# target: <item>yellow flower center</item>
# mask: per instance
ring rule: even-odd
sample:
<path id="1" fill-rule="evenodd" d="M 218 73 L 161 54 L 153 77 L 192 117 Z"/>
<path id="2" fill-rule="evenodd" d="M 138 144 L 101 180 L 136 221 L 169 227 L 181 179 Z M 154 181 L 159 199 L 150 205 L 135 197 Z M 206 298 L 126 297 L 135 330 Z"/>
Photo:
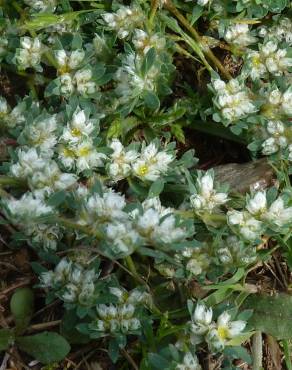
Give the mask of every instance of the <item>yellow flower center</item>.
<path id="1" fill-rule="evenodd" d="M 137 170 L 139 176 L 143 176 L 147 174 L 149 170 L 149 167 L 146 165 L 141 166 L 138 170 L 138 172 Z"/>
<path id="2" fill-rule="evenodd" d="M 67 64 L 63 66 L 58 69 L 58 72 L 60 75 L 69 73 L 70 71 L 70 69 L 68 65 Z"/>
<path id="3" fill-rule="evenodd" d="M 74 157 L 74 152 L 72 150 L 65 148 L 63 150 L 63 155 L 66 157 Z"/>
<path id="4" fill-rule="evenodd" d="M 256 67 L 260 65 L 261 63 L 260 57 L 258 56 L 254 56 L 252 59 L 252 64 Z"/>
<path id="5" fill-rule="evenodd" d="M 227 327 L 221 326 L 222 327 L 218 327 L 217 333 L 218 331 L 218 337 L 219 335 L 220 339 L 224 340 L 228 338 L 229 334 L 229 331 Z"/>
<path id="6" fill-rule="evenodd" d="M 81 156 L 87 156 L 90 152 L 90 148 L 88 147 L 84 147 L 80 149 L 79 150 L 78 152 L 79 156 L 83 157 Z"/>
<path id="7" fill-rule="evenodd" d="M 74 136 L 78 136 L 77 137 L 81 136 L 81 132 L 78 128 L 74 128 L 71 130 L 71 134 Z"/>

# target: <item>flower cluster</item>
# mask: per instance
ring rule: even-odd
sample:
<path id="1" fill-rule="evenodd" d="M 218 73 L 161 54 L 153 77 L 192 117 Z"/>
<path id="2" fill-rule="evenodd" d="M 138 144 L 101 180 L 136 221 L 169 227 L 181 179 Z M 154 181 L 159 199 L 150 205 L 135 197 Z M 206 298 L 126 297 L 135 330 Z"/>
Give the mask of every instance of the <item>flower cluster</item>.
<path id="1" fill-rule="evenodd" d="M 98 132 L 97 119 L 89 119 L 89 118 L 85 111 L 77 107 L 66 127 L 64 129 L 59 141 L 60 142 L 59 151 L 59 158 L 63 165 L 69 170 L 76 169 L 77 173 L 87 170 L 91 170 L 95 168 L 103 166 L 103 160 L 106 159 L 106 155 L 99 152 L 94 144 L 94 136 Z"/>
<path id="2" fill-rule="evenodd" d="M 227 83 L 219 79 L 215 79 L 213 82 L 213 87 L 216 94 L 214 98 L 214 104 L 219 110 L 222 117 L 223 123 L 230 124 L 239 120 L 245 118 L 254 113 L 258 110 L 256 106 L 253 101 L 254 99 L 252 94 L 246 86 L 237 79 L 233 79 Z M 216 112 L 213 116 L 214 121 L 220 121 L 221 119 Z"/>
<path id="3" fill-rule="evenodd" d="M 138 313 L 139 309 L 149 302 L 149 298 L 148 294 L 138 289 L 135 289 L 130 292 L 120 288 L 114 287 L 109 288 L 110 293 L 116 297 L 118 303 L 109 305 L 103 304 L 97 305 L 96 309 L 97 313 L 97 317 L 93 323 L 89 325 L 90 332 L 100 333 L 100 337 L 106 335 L 109 333 L 113 335 L 119 333 L 128 334 L 132 333 L 133 334 L 139 332 L 141 328 L 141 322 Z"/>
<path id="4" fill-rule="evenodd" d="M 280 230 L 291 224 L 292 207 L 286 206 L 283 196 L 280 196 L 274 200 L 269 204 L 267 199 L 267 195 L 265 191 L 259 191 L 250 197 L 248 195 L 247 198 L 246 205 L 243 211 L 232 210 L 228 211 L 227 215 L 229 224 L 232 228 L 234 227 L 241 236 L 247 240 L 254 240 L 260 237 L 266 227 L 276 231 Z"/>
<path id="5" fill-rule="evenodd" d="M 248 24 L 240 23 L 229 26 L 226 31 L 224 37 L 228 43 L 232 44 L 238 47 L 245 47 L 256 42 L 256 37 L 250 34 Z"/>
<path id="6" fill-rule="evenodd" d="M 37 12 L 47 13 L 54 12 L 54 9 L 55 11 L 57 5 L 57 1 L 55 0 L 24 0 L 25 4 L 26 4 L 31 8 L 32 12 L 38 13 Z"/>
<path id="7" fill-rule="evenodd" d="M 253 333 L 243 333 L 246 323 L 233 314 L 247 292 L 244 280 L 251 266 L 262 260 L 261 248 L 266 247 L 265 258 L 274 252 L 268 249 L 277 242 L 278 253 L 287 245 L 292 222 L 291 180 L 292 148 L 292 103 L 291 70 L 292 23 L 289 17 L 289 1 L 239 0 L 226 2 L 222 0 L 90 1 L 23 0 L 19 2 L 1 2 L 0 21 L 1 96 L 0 101 L 0 193 L 2 209 L 1 224 L 8 229 L 3 236 L 4 246 L 33 248 L 34 268 L 48 303 L 59 298 L 65 308 L 57 311 L 65 337 L 86 342 L 92 339 L 100 341 L 117 368 L 125 366 L 118 361 L 123 354 L 132 362 L 141 358 L 140 368 L 157 369 L 157 363 L 170 370 L 201 370 L 202 357 L 208 350 L 231 364 L 240 352 L 231 348 Z M 267 156 L 275 172 L 272 187 L 260 179 L 256 187 L 244 181 L 250 191 L 228 184 L 220 185 L 221 165 L 218 171 L 211 168 L 234 160 L 241 162 L 247 159 L 241 148 L 228 140 L 247 145 L 255 159 L 259 153 Z M 214 135 L 212 142 L 220 137 L 220 148 L 231 148 L 230 152 L 217 156 L 217 146 L 209 152 L 203 139 L 202 149 L 197 130 Z M 189 297 L 201 297 L 207 305 L 215 299 L 216 304 L 210 308 L 199 302 L 194 310 Z M 184 321 L 185 306 L 191 310 L 191 320 Z M 126 347 L 128 336 L 134 337 L 135 346 Z M 203 154 L 198 166 L 195 152 Z"/>
<path id="8" fill-rule="evenodd" d="M 102 16 L 104 20 L 109 28 L 116 31 L 119 38 L 123 39 L 128 37 L 132 33 L 134 29 L 142 23 L 144 19 L 143 12 L 138 7 L 134 7 L 120 6 L 116 13 L 104 13 Z"/>
<path id="9" fill-rule="evenodd" d="M 54 293 L 57 296 L 66 303 L 71 304 L 90 305 L 96 297 L 95 290 L 95 284 L 99 276 L 99 272 L 94 269 L 83 266 L 79 263 L 75 263 L 64 257 L 57 265 L 54 271 L 43 272 L 40 277 L 40 283 L 42 287 L 51 289 Z"/>
<path id="10" fill-rule="evenodd" d="M 196 183 L 196 187 L 197 193 L 191 195 L 190 200 L 191 205 L 195 211 L 198 215 L 206 213 L 211 213 L 218 209 L 221 205 L 225 204 L 228 200 L 228 194 L 225 192 L 219 192 L 214 189 L 214 172 L 210 170 L 205 173 L 199 172 L 198 177 Z"/>
<path id="11" fill-rule="evenodd" d="M 292 58 L 287 57 L 287 49 L 283 48 L 279 48 L 277 43 L 273 41 L 268 41 L 260 46 L 258 51 L 249 51 L 246 55 L 246 68 L 245 73 L 253 79 L 253 80 L 266 77 L 268 73 L 277 76 L 285 75 L 288 73 L 288 69 L 292 66 Z"/>
<path id="12" fill-rule="evenodd" d="M 40 64 L 42 55 L 44 51 L 44 47 L 41 43 L 40 39 L 36 37 L 37 38 L 31 38 L 26 36 L 20 39 L 20 48 L 16 49 L 15 60 L 17 65 L 19 69 L 24 70 L 28 68 L 34 68 L 38 71 L 42 71 L 42 68 Z"/>
<path id="13" fill-rule="evenodd" d="M 218 352 L 223 350 L 225 346 L 228 346 L 228 342 L 240 335 L 246 326 L 246 322 L 242 321 L 243 320 L 232 321 L 230 314 L 226 311 L 220 314 L 216 321 L 213 320 L 213 313 L 211 308 L 207 308 L 203 303 L 198 303 L 192 315 L 192 319 L 189 323 L 189 339 L 192 345 L 195 345 L 204 341 L 206 341 L 211 352 Z"/>
<path id="14" fill-rule="evenodd" d="M 118 181 L 131 175 L 139 178 L 143 181 L 155 181 L 169 170 L 169 165 L 174 161 L 175 157 L 173 152 L 165 150 L 159 150 L 158 144 L 152 143 L 146 146 L 143 142 L 140 153 L 134 149 L 127 150 L 118 139 L 114 139 L 109 146 L 113 151 L 110 157 L 110 162 L 108 167 L 109 175 L 114 181 Z"/>

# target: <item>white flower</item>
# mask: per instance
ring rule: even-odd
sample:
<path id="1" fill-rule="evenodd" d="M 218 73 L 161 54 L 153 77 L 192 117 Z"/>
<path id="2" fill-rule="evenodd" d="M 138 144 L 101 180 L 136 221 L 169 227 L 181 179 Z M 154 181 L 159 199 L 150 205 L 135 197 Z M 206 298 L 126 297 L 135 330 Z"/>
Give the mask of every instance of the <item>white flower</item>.
<path id="1" fill-rule="evenodd" d="M 282 97 L 282 109 L 284 113 L 288 116 L 291 116 L 292 114 L 292 87 L 290 86 L 284 93 Z"/>
<path id="2" fill-rule="evenodd" d="M 92 141 L 90 140 L 84 140 L 84 141 L 79 144 L 78 144 L 76 148 L 74 148 L 74 153 L 76 157 L 76 162 L 77 172 L 81 172 L 88 169 L 94 169 L 94 168 L 103 166 L 103 160 L 106 159 L 106 155 L 97 151 L 93 145 Z"/>
<path id="3" fill-rule="evenodd" d="M 41 57 L 44 49 L 42 45 L 40 40 L 36 37 L 35 39 L 26 36 L 21 38 L 20 39 L 20 44 L 21 48 L 16 49 L 16 60 L 18 65 L 21 69 L 25 69 L 31 67 L 37 68 L 41 70 L 40 66 L 39 65 L 41 61 Z"/>
<path id="4" fill-rule="evenodd" d="M 21 220 L 29 222 L 39 217 L 50 214 L 53 210 L 52 207 L 46 205 L 43 200 L 39 198 L 35 198 L 32 193 L 28 192 L 23 195 L 20 199 L 16 199 L 12 198 L 6 200 L 5 203 L 9 211 L 13 216 L 13 221 Z"/>
<path id="5" fill-rule="evenodd" d="M 168 171 L 168 167 L 174 159 L 174 155 L 170 154 L 165 151 L 159 151 L 155 144 L 153 142 L 147 146 L 143 148 L 141 154 L 139 158 L 133 165 L 133 174 L 143 180 L 153 181 L 157 180 L 160 176 Z"/>
<path id="6" fill-rule="evenodd" d="M 131 254 L 138 245 L 139 241 L 139 235 L 132 227 L 131 223 L 125 223 L 127 222 L 119 223 L 111 223 L 106 226 L 106 235 L 109 244 L 113 251 L 118 254 L 128 255 Z"/>
<path id="7" fill-rule="evenodd" d="M 31 148 L 26 151 L 21 149 L 18 152 L 18 163 L 15 164 L 10 167 L 10 171 L 13 176 L 22 178 L 26 178 L 36 172 L 41 170 L 45 167 L 47 162 L 46 159 L 40 156 L 35 148 Z"/>
<path id="8" fill-rule="evenodd" d="M 171 243 L 184 240 L 186 235 L 186 231 L 182 228 L 178 227 L 176 227 L 176 221 L 174 215 L 170 215 L 166 217 L 161 221 L 160 222 L 158 226 L 156 226 L 151 237 L 158 241 L 162 241 L 164 243 Z"/>
<path id="9" fill-rule="evenodd" d="M 92 71 L 89 69 L 84 69 L 86 70 L 81 70 L 76 72 L 74 76 L 74 81 L 76 85 L 77 92 L 83 95 L 88 95 L 92 94 L 96 92 L 97 87 L 96 83 L 92 80 Z"/>
<path id="10" fill-rule="evenodd" d="M 263 154 L 268 155 L 272 154 L 276 152 L 281 148 L 283 148 L 287 147 L 288 143 L 288 141 L 286 137 L 285 126 L 283 122 L 279 121 L 269 121 L 267 125 L 267 132 L 273 136 L 271 137 L 270 137 L 264 141 L 262 145 L 263 149 L 263 151 L 262 149 Z"/>
<path id="11" fill-rule="evenodd" d="M 25 3 L 31 7 L 34 11 L 39 12 L 53 12 L 56 8 L 57 4 L 56 0 L 24 0 Z"/>
<path id="12" fill-rule="evenodd" d="M 264 216 L 264 219 L 268 221 L 277 226 L 281 227 L 287 224 L 292 222 L 292 207 L 285 208 L 283 199 L 280 196 L 278 199 L 273 202 Z"/>
<path id="13" fill-rule="evenodd" d="M 211 0 L 197 0 L 197 3 L 202 6 L 206 6 Z"/>
<path id="14" fill-rule="evenodd" d="M 233 79 L 224 85 L 217 80 L 213 81 L 214 87 L 218 89 L 215 101 L 216 104 L 220 110 L 223 117 L 225 119 L 231 123 L 248 115 L 257 111 L 257 109 L 253 103 L 249 95 L 249 92 L 246 87 L 240 84 L 238 80 Z M 220 85 L 223 87 L 220 90 Z"/>
<path id="15" fill-rule="evenodd" d="M 56 51 L 55 52 L 55 56 L 58 66 L 59 72 L 62 73 L 67 73 L 74 69 L 78 68 L 84 59 L 86 53 L 82 50 L 75 50 L 69 53 L 64 50 L 58 50 Z"/>
<path id="16" fill-rule="evenodd" d="M 46 164 L 42 171 L 38 171 L 32 174 L 32 176 L 29 180 L 29 182 L 34 189 L 39 189 L 44 191 L 48 194 L 52 192 L 66 189 L 76 183 L 77 179 L 75 174 L 61 172 L 56 162 L 52 161 Z"/>
<path id="17" fill-rule="evenodd" d="M 164 49 L 166 42 L 165 38 L 160 37 L 158 34 L 149 35 L 144 31 L 140 29 L 136 29 L 134 33 L 134 35 L 132 41 L 136 49 L 143 52 L 143 54 L 146 54 L 152 47 L 156 49 L 156 51 L 160 51 Z"/>
<path id="18" fill-rule="evenodd" d="M 83 222 L 91 224 L 95 222 L 99 224 L 115 221 L 120 221 L 127 220 L 127 214 L 123 210 L 126 204 L 125 197 L 110 190 L 108 192 L 104 192 L 102 196 L 95 194 L 89 197 L 84 206 L 84 214 L 82 214 L 81 222 Z"/>
<path id="19" fill-rule="evenodd" d="M 198 303 L 196 306 L 195 310 L 192 317 L 193 322 L 198 326 L 200 331 L 201 331 L 201 329 L 205 331 L 206 328 L 208 328 L 212 321 L 213 311 L 212 313 L 212 308 L 208 308 L 202 303 Z"/>
<path id="20" fill-rule="evenodd" d="M 219 92 L 226 89 L 226 83 L 220 79 L 214 79 L 212 82 L 212 84 L 214 88 L 217 92 Z"/>
<path id="21" fill-rule="evenodd" d="M 8 116 L 9 111 L 9 107 L 7 102 L 5 98 L 1 96 L 0 97 L 0 117 L 2 118 L 6 116 L 7 114 Z"/>
<path id="22" fill-rule="evenodd" d="M 68 123 L 66 128 L 64 128 L 63 133 L 61 138 L 65 141 L 70 143 L 71 144 L 75 144 L 81 141 L 82 138 L 90 136 L 94 129 L 94 126 L 93 121 L 87 119 L 84 110 L 82 110 L 78 107 L 74 113 L 72 117 L 72 119 L 70 123 Z"/>
<path id="23" fill-rule="evenodd" d="M 138 218 L 137 223 L 137 227 L 140 234 L 144 237 L 151 238 L 153 232 L 155 228 L 159 225 L 160 217 L 159 213 L 155 210 L 151 208 L 147 210 Z"/>
<path id="24" fill-rule="evenodd" d="M 183 361 L 182 363 L 177 365 L 175 369 L 176 370 L 200 370 L 202 369 L 198 361 L 198 358 L 190 352 L 187 352 L 184 356 Z"/>
<path id="25" fill-rule="evenodd" d="M 267 68 L 262 57 L 260 53 L 256 51 L 249 51 L 251 52 L 247 53 L 248 70 L 247 72 L 253 80 L 259 79 L 267 73 Z"/>
<path id="26" fill-rule="evenodd" d="M 144 17 L 143 14 L 139 8 L 135 7 L 120 6 L 120 7 L 116 13 L 106 13 L 102 14 L 103 20 L 107 23 L 108 27 L 116 31 L 119 38 L 123 39 L 129 36 L 129 35 L 133 30 L 137 26 L 142 22 Z"/>
<path id="27" fill-rule="evenodd" d="M 125 291 L 119 288 L 115 287 L 110 287 L 109 289 L 110 293 L 116 296 L 119 300 L 119 301 L 123 301 L 123 297 L 125 296 Z"/>
<path id="28" fill-rule="evenodd" d="M 152 67 L 145 73 L 141 73 L 142 60 L 141 56 L 133 53 L 129 53 L 123 60 L 122 66 L 118 68 L 114 77 L 115 80 L 117 81 L 116 92 L 119 97 L 121 102 L 128 102 L 129 99 L 141 95 L 145 91 L 155 91 L 156 87 L 156 82 L 160 72 L 156 64 L 152 65 Z"/>
<path id="29" fill-rule="evenodd" d="M 70 95 L 73 93 L 74 89 L 74 83 L 72 78 L 70 74 L 69 73 L 65 73 L 60 76 L 60 84 L 61 84 L 60 88 L 60 92 L 65 95 Z"/>
<path id="30" fill-rule="evenodd" d="M 159 197 L 151 197 L 153 198 L 149 198 L 145 199 L 142 203 L 142 206 L 144 210 L 152 209 L 156 210 L 161 218 L 169 214 L 173 213 L 174 209 L 169 207 L 167 208 L 162 205 L 160 200 Z"/>
<path id="31" fill-rule="evenodd" d="M 134 150 L 125 150 L 122 144 L 118 139 L 114 139 L 109 146 L 113 151 L 110 157 L 112 162 L 109 165 L 109 173 L 111 177 L 116 181 L 118 181 L 129 176 L 132 170 L 131 164 L 138 158 L 138 153 Z"/>
<path id="32" fill-rule="evenodd" d="M 68 280 L 72 269 L 72 262 L 65 258 L 63 258 L 58 264 L 55 269 L 54 274 L 55 275 L 54 277 L 53 284 L 61 282 Z"/>
<path id="33" fill-rule="evenodd" d="M 190 201 L 193 208 L 197 211 L 205 211 L 210 212 L 220 205 L 225 204 L 228 200 L 228 195 L 225 193 L 218 193 L 214 188 L 214 184 L 213 175 L 208 170 L 205 174 L 197 179 L 196 185 L 198 193 L 194 194 L 190 197 Z"/>
<path id="34" fill-rule="evenodd" d="M 259 215 L 263 214 L 266 210 L 267 206 L 266 193 L 265 191 L 258 191 L 254 196 L 247 201 L 246 208 L 252 215 Z"/>
<path id="35" fill-rule="evenodd" d="M 231 26 L 226 30 L 225 37 L 226 41 L 240 47 L 244 47 L 256 41 L 256 39 L 254 36 L 250 35 L 249 30 L 248 24 L 240 23 Z"/>
<path id="36" fill-rule="evenodd" d="M 218 317 L 217 322 L 217 326 L 210 330 L 210 331 L 207 335 L 206 339 L 209 345 L 211 350 L 215 351 L 219 351 L 223 349 L 226 343 L 231 339 L 237 336 L 242 332 L 246 325 L 246 322 L 241 320 L 235 321 L 231 321 L 230 315 L 225 311 Z"/>
<path id="37" fill-rule="evenodd" d="M 29 228 L 25 229 L 25 233 L 32 238 L 32 241 L 36 243 L 42 248 L 47 251 L 55 251 L 57 248 L 57 242 L 61 239 L 62 235 L 60 228 L 56 225 L 36 224 Z"/>
<path id="38" fill-rule="evenodd" d="M 214 322 L 212 321 L 212 317 L 213 313 L 211 307 L 209 310 L 204 304 L 198 303 L 195 311 L 193 315 L 192 316 L 192 321 L 187 324 L 189 324 L 190 332 L 190 340 L 193 346 L 203 341 L 205 335 L 207 335 L 210 330 L 214 327 Z"/>
<path id="39" fill-rule="evenodd" d="M 30 125 L 25 128 L 24 133 L 31 145 L 39 148 L 46 156 L 53 149 L 57 142 L 57 138 L 55 134 L 57 127 L 57 120 L 55 115 L 47 118 L 37 120 Z"/>
<path id="40" fill-rule="evenodd" d="M 227 215 L 229 224 L 232 226 L 237 226 L 239 232 L 245 239 L 249 240 L 253 240 L 259 237 L 262 230 L 262 222 L 257 220 L 253 217 L 247 212 L 242 212 L 234 210 L 230 211 L 228 211 Z"/>
<path id="41" fill-rule="evenodd" d="M 278 45 L 272 41 L 268 41 L 267 43 L 262 46 L 261 51 L 262 54 L 265 59 L 265 64 L 269 72 L 277 76 L 279 76 L 283 74 L 283 73 L 288 70 L 286 69 L 292 66 L 292 58 L 290 58 L 286 57 L 287 53 L 287 49 L 278 49 Z"/>

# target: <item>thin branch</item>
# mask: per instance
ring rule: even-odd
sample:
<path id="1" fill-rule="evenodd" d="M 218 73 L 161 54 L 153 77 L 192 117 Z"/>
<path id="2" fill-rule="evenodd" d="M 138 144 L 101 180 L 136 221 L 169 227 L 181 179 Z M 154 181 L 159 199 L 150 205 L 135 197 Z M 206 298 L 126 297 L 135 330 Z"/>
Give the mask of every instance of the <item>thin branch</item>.
<path id="1" fill-rule="evenodd" d="M 203 52 L 213 63 L 220 71 L 224 77 L 228 80 L 231 80 L 232 78 L 231 74 L 225 68 L 220 61 L 213 53 L 209 47 L 206 43 L 202 43 L 202 41 L 201 37 L 197 31 L 188 21 L 178 10 L 173 4 L 171 0 L 167 0 L 165 6 L 180 22 L 190 33 L 201 47 Z"/>

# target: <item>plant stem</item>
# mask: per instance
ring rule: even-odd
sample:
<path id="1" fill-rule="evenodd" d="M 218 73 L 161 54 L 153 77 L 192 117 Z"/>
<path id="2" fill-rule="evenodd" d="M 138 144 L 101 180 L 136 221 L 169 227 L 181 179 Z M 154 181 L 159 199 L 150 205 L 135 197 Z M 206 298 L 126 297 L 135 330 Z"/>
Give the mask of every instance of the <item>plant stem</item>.
<path id="1" fill-rule="evenodd" d="M 124 349 L 121 350 L 122 353 L 130 364 L 131 364 L 134 370 L 139 370 L 138 366 L 137 365 L 133 359 L 128 352 Z"/>
<path id="2" fill-rule="evenodd" d="M 292 370 L 292 364 L 290 354 L 289 345 L 288 340 L 283 340 L 282 342 L 284 354 L 286 366 L 288 370 Z"/>
<path id="3" fill-rule="evenodd" d="M 149 17 L 149 27 L 151 31 L 153 23 L 159 4 L 159 0 L 152 0 L 150 16 Z"/>
<path id="4" fill-rule="evenodd" d="M 213 63 L 220 71 L 224 77 L 228 80 L 231 80 L 232 78 L 231 74 L 228 72 L 219 60 L 213 53 L 209 47 L 206 43 L 202 44 L 202 42 L 201 37 L 197 31 L 188 21 L 178 10 L 173 4 L 171 0 L 167 0 L 165 7 L 177 18 L 180 22 L 190 33 L 201 47 L 203 52 Z"/>
<path id="5" fill-rule="evenodd" d="M 136 279 L 139 284 L 141 284 L 145 285 L 145 281 L 141 278 L 136 269 L 136 267 L 131 256 L 129 255 L 130 256 L 126 256 L 125 259 L 124 259 L 129 270 L 132 274 L 135 279 Z"/>
<path id="6" fill-rule="evenodd" d="M 252 344 L 253 365 L 253 370 L 261 370 L 262 368 L 262 355 L 263 357 L 262 348 L 262 334 L 260 331 L 256 331 L 256 332 L 253 337 Z"/>
<path id="7" fill-rule="evenodd" d="M 0 186 L 9 186 L 9 185 L 18 187 L 20 186 L 24 186 L 25 184 L 24 182 L 18 179 L 12 177 L 6 176 L 0 176 Z"/>

